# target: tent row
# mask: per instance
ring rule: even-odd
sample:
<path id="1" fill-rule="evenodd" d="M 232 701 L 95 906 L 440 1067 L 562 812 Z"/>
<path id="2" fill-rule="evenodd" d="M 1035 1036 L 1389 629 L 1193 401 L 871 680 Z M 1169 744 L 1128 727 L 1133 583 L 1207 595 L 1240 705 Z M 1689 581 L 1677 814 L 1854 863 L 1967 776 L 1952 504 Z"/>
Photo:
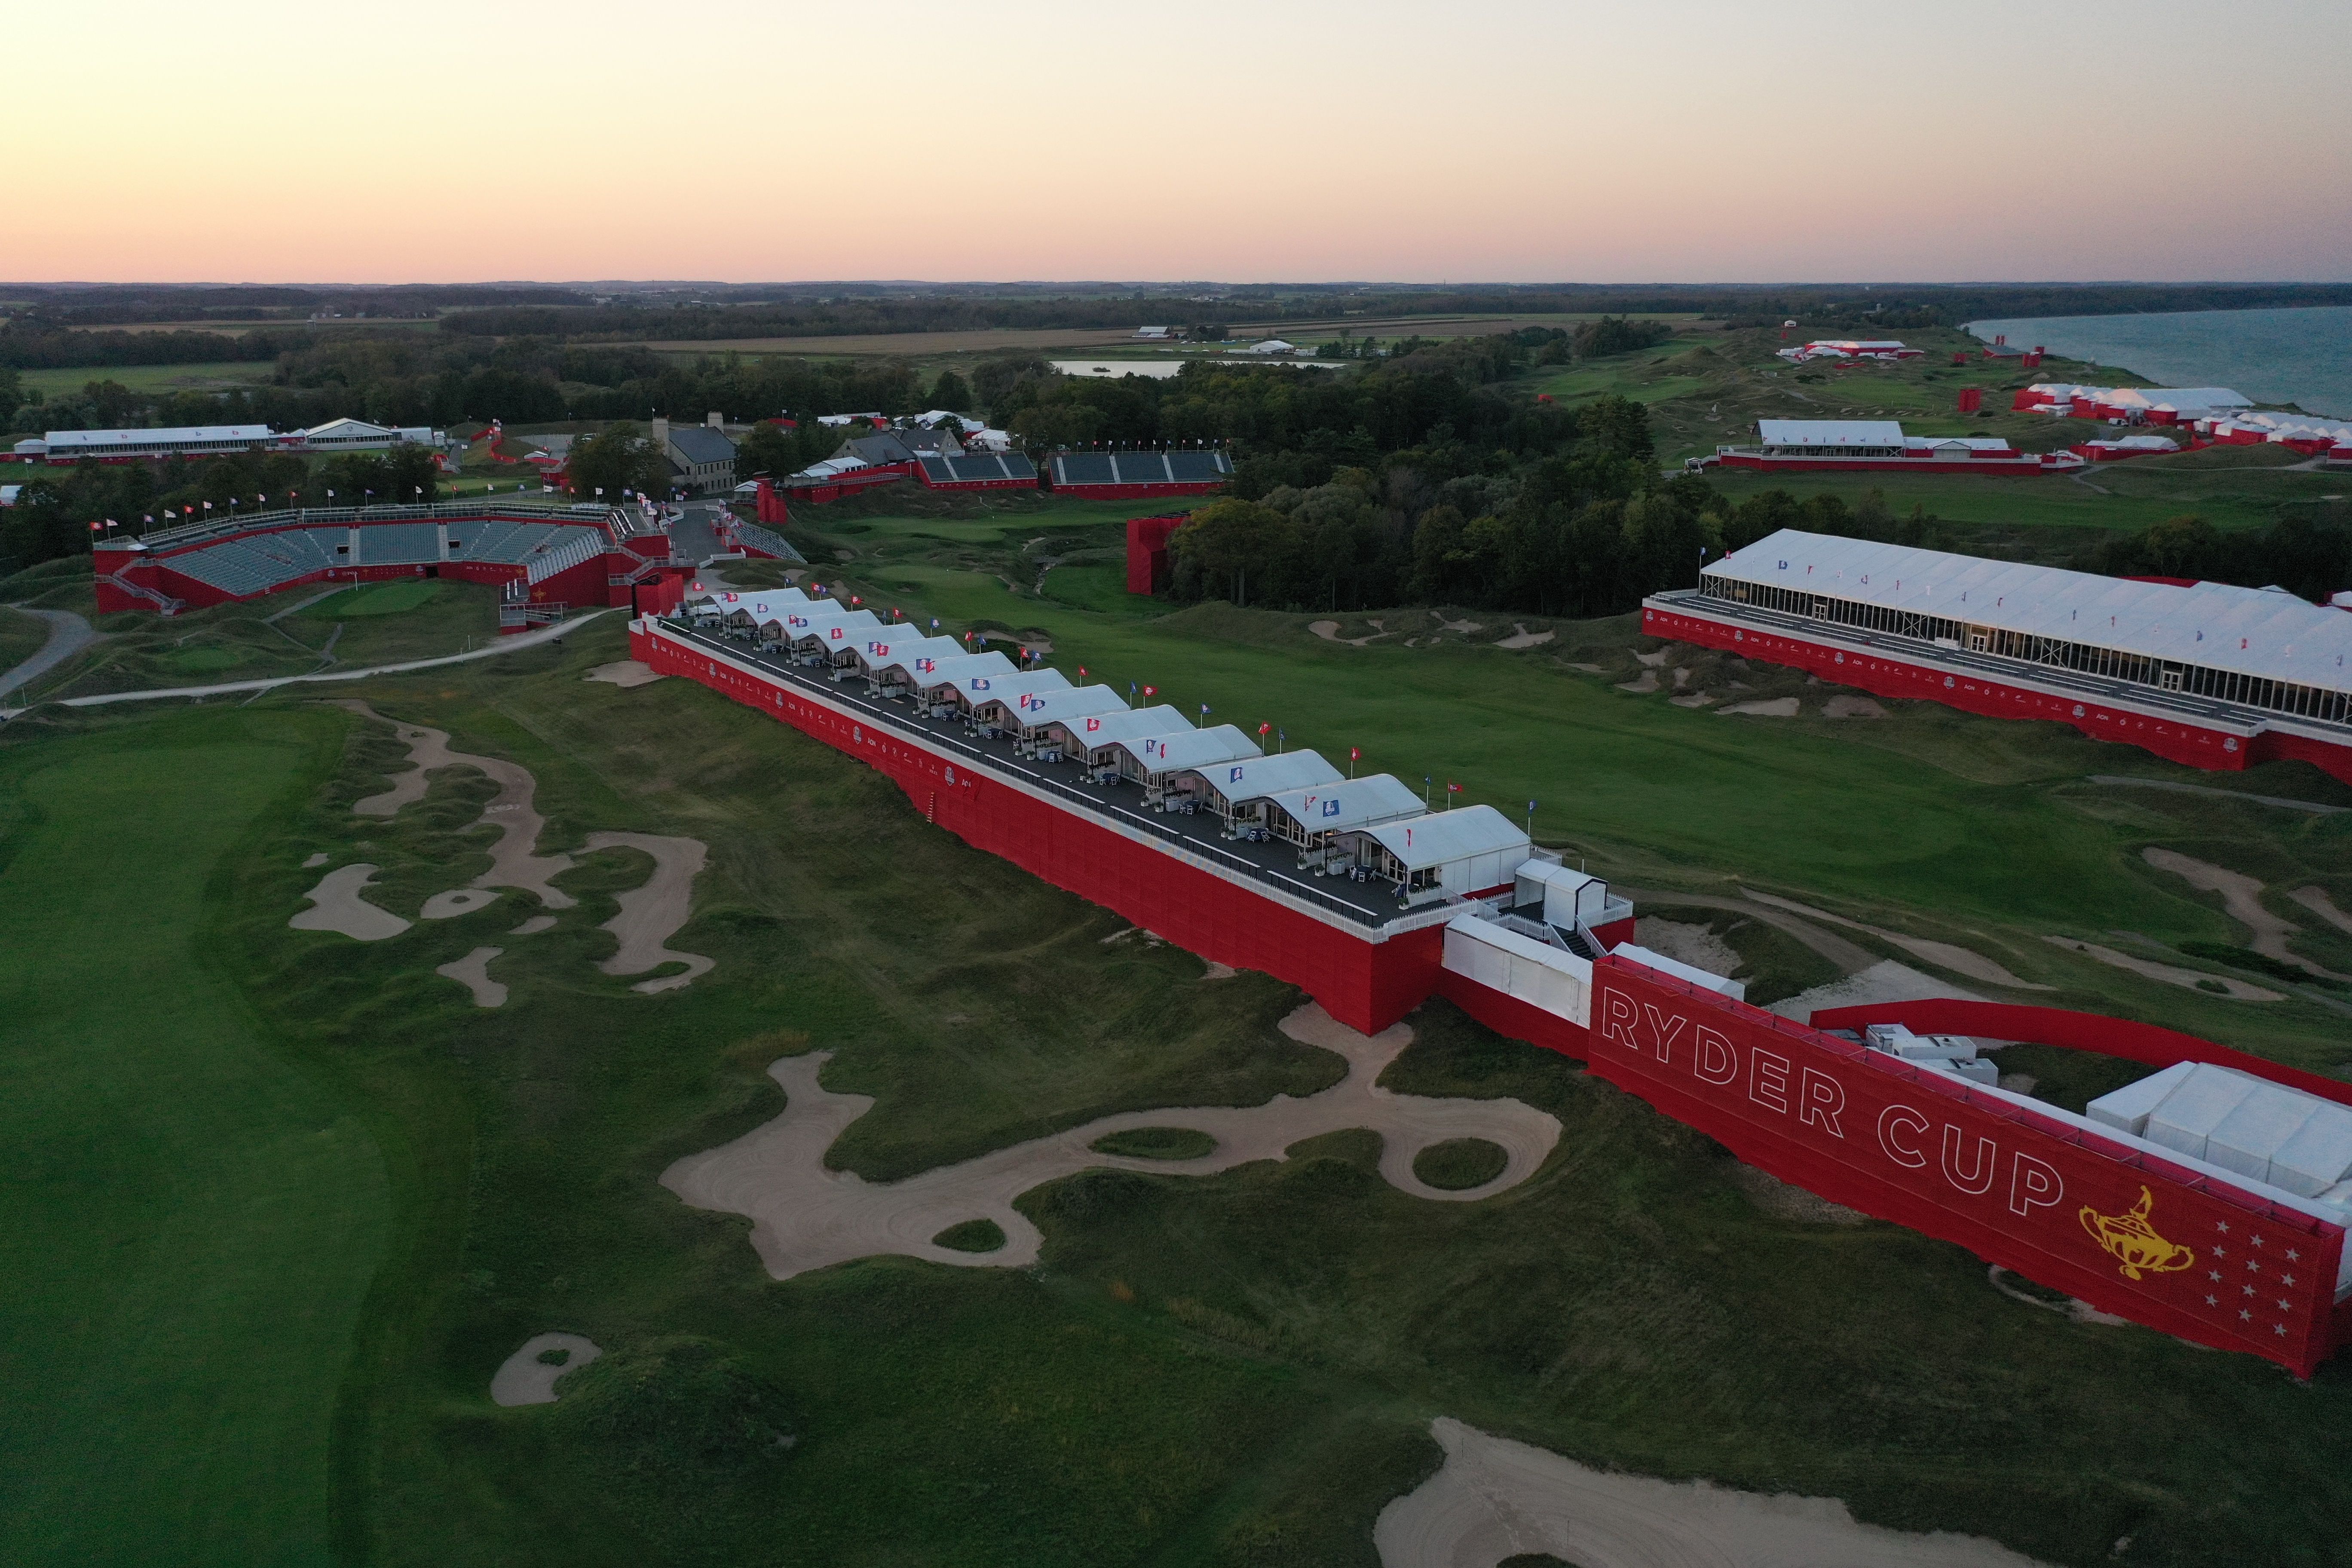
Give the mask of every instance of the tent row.
<path id="1" fill-rule="evenodd" d="M 1301 871 L 1389 883 L 1410 903 L 1507 887 L 1531 850 L 1528 835 L 1502 813 L 1483 805 L 1432 813 L 1422 795 L 1389 773 L 1353 779 L 1311 749 L 1266 754 L 1254 738 L 1230 723 L 1197 728 L 1181 710 L 1163 704 L 1137 709 L 1108 684 L 1076 686 L 1052 667 L 1021 668 L 1002 652 L 971 652 L 961 641 L 789 589 L 773 593 L 713 596 L 684 607 L 687 617 L 843 681 L 863 679 L 870 697 L 909 700 L 919 715 L 933 721 L 960 721 L 974 738 L 1008 741 L 1014 755 L 1038 763 L 1076 764 L 1089 784 L 1135 785 L 1148 811 L 1215 816 L 1228 840 L 1290 845 Z"/>

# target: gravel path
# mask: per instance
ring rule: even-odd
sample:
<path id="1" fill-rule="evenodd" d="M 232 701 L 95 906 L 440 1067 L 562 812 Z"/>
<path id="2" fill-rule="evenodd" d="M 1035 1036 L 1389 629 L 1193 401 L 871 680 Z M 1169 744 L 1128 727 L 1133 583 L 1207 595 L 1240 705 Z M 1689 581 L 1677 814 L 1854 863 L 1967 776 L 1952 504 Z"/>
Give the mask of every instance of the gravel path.
<path id="1" fill-rule="evenodd" d="M 480 648 L 457 654 L 362 668 L 197 686 L 100 694 L 58 700 L 66 707 L 89 707 L 131 701 L 181 699 L 200 700 L 214 696 L 258 693 L 294 684 L 352 680 L 430 668 L 500 656 L 555 639 L 611 611 L 597 609 L 537 631 L 500 637 Z M 22 710 L 0 710 L 2 719 Z"/>
<path id="2" fill-rule="evenodd" d="M 1402 1024 L 1370 1037 L 1349 1030 L 1310 1003 L 1287 1016 L 1280 1026 L 1294 1039 L 1341 1054 L 1349 1068 L 1340 1083 L 1303 1100 L 1282 1095 L 1255 1107 L 1174 1109 L 1125 1112 L 890 1184 L 876 1184 L 824 1166 L 824 1152 L 874 1102 L 869 1097 L 828 1092 L 817 1081 L 830 1053 L 817 1052 L 777 1060 L 769 1070 L 789 1097 L 782 1115 L 729 1144 L 675 1162 L 659 1180 L 692 1207 L 750 1216 L 753 1247 L 776 1279 L 873 1255 L 907 1256 L 958 1267 L 1021 1267 L 1036 1261 L 1043 1237 L 1013 1202 L 1032 1188 L 1094 1166 L 1167 1174 L 1209 1174 L 1255 1161 L 1285 1159 L 1286 1149 L 1305 1139 L 1345 1129 L 1369 1128 L 1383 1134 L 1380 1173 L 1393 1187 L 1432 1202 L 1474 1202 L 1517 1186 L 1536 1173 L 1560 1136 L 1557 1119 L 1514 1100 L 1443 1100 L 1394 1094 L 1375 1082 L 1412 1037 Z M 1412 1173 L 1412 1158 L 1431 1144 L 1461 1138 L 1483 1138 L 1505 1148 L 1508 1163 L 1494 1182 L 1453 1192 L 1427 1186 Z M 1217 1140 L 1214 1152 L 1190 1161 L 1107 1156 L 1089 1146 L 1108 1133 L 1146 1127 L 1186 1127 Z M 958 1223 L 980 1218 L 995 1221 L 1008 1243 L 992 1253 L 976 1254 L 934 1246 L 931 1238 Z"/>
<path id="3" fill-rule="evenodd" d="M 1733 1491 L 1702 1481 L 1682 1483 L 1597 1470 L 1530 1446 L 1482 1433 L 1451 1418 L 1439 1418 L 1431 1428 L 1447 1458 L 1438 1473 L 1413 1491 L 1387 1504 L 1376 1521 L 1374 1540 L 1383 1568 L 1491 1568 L 1515 1554 L 1548 1553 L 1582 1568 L 2037 1568 L 2033 1561 L 1982 1538 L 1943 1533 L 1912 1534 L 1857 1522 L 1837 1500 Z"/>
<path id="4" fill-rule="evenodd" d="M 19 613 L 47 621 L 50 629 L 43 647 L 10 670 L 0 674 L 0 697 L 27 684 L 102 637 L 79 614 L 60 610 L 12 606 Z"/>

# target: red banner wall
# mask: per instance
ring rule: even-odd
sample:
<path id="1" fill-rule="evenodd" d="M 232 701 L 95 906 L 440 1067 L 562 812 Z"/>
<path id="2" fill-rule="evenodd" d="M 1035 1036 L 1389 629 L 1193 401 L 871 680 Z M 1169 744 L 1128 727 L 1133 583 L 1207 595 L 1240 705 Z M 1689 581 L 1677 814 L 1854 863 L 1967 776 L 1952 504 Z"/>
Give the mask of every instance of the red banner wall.
<path id="1" fill-rule="evenodd" d="M 2200 1343 L 2260 1354 L 2307 1376 L 2335 1348 L 2334 1291 L 2344 1229 L 2213 1178 L 1979 1091 L 1963 1081 L 1817 1032 L 1620 960 L 1596 964 L 1592 1029 L 1584 1051 L 1591 1069 L 1726 1144 L 1742 1158 L 1818 1194 L 1939 1237 L 2105 1310 Z"/>

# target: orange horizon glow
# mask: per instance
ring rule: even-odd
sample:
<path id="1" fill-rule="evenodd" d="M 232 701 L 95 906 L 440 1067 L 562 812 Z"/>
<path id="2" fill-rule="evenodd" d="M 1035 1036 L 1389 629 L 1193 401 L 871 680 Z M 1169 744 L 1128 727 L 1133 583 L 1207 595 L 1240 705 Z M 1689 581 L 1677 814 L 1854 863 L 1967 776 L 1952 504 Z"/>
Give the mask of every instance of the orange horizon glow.
<path id="1" fill-rule="evenodd" d="M 12 18 L 11 159 L 0 226 L 0 279 L 384 283 L 534 279 L 1349 279 L 1415 282 L 2352 279 L 2352 153 L 2329 112 L 2352 70 L 2341 15 L 2305 2 L 2235 16 L 2168 1 L 2095 15 L 2033 5 L 1663 1 L 1641 7 L 1498 0 L 1471 14 L 1371 0 L 1349 6 L 1207 0 L 1178 14 L 1111 14 L 1055 0 L 885 11 L 723 4 L 675 13 L 610 4 L 419 4 L 388 15 L 331 16 L 271 0 L 196 8 L 103 1 Z"/>

